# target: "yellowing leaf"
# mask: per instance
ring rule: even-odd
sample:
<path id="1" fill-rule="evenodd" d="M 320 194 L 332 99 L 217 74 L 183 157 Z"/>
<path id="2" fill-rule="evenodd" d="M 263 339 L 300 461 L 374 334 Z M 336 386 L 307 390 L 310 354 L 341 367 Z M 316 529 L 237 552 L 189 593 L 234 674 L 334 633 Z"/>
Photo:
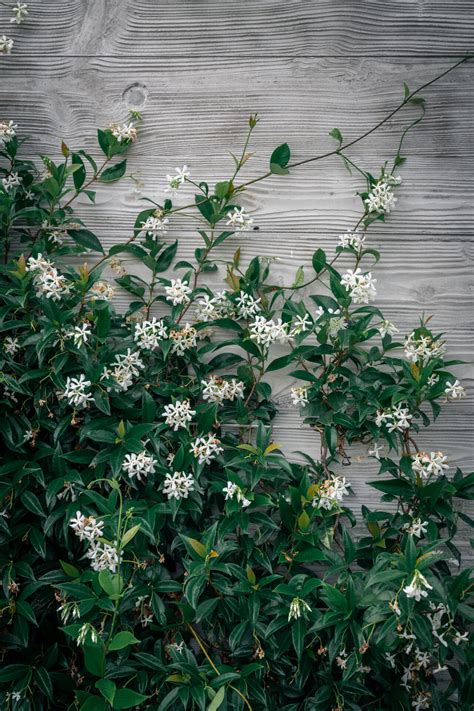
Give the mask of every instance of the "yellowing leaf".
<path id="1" fill-rule="evenodd" d="M 204 545 L 200 542 L 195 539 L 188 537 L 184 537 L 186 538 L 186 540 L 193 549 L 200 557 L 205 558 L 206 556 L 206 549 Z"/>

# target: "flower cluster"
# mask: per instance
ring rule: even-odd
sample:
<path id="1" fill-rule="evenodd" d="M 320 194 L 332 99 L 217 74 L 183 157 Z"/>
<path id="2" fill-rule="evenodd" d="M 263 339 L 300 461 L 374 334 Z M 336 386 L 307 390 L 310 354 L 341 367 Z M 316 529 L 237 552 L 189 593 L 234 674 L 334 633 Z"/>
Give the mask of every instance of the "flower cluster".
<path id="1" fill-rule="evenodd" d="M 449 469 L 449 465 L 447 463 L 447 457 L 441 452 L 432 452 L 430 453 L 423 451 L 421 452 L 417 452 L 412 463 L 412 471 L 425 479 L 427 479 L 433 476 L 437 477 L 443 474 L 444 470 Z"/>
<path id="2" fill-rule="evenodd" d="M 243 397 L 245 388 L 244 383 L 234 378 L 228 380 L 213 374 L 208 380 L 202 380 L 201 383 L 203 387 L 202 394 L 203 399 L 221 404 L 225 400 L 234 401 L 236 398 Z"/>
<path id="3" fill-rule="evenodd" d="M 256 299 L 250 294 L 249 294 L 241 290 L 239 295 L 236 299 L 235 302 L 237 306 L 238 314 L 241 318 L 245 318 L 246 319 L 255 317 L 259 313 L 261 309 L 260 302 L 261 304 L 261 298 Z"/>
<path id="4" fill-rule="evenodd" d="M 405 339 L 404 349 L 405 355 L 408 360 L 413 363 L 425 366 L 432 360 L 441 356 L 445 353 L 446 349 L 445 344 L 439 339 L 435 339 L 428 335 L 417 335 L 415 330 Z"/>
<path id="5" fill-rule="evenodd" d="M 40 253 L 36 258 L 32 257 L 28 258 L 26 269 L 33 273 L 33 281 L 36 291 L 38 297 L 42 296 L 53 301 L 59 301 L 62 297 L 66 296 L 70 293 L 71 287 L 64 276 L 60 275 L 56 267 Z"/>
<path id="6" fill-rule="evenodd" d="M 167 231 L 167 226 L 169 223 L 169 218 L 164 216 L 161 210 L 156 210 L 153 216 L 148 217 L 146 220 L 141 223 L 142 230 L 149 236 L 154 237 L 161 235 L 166 235 Z"/>
<path id="7" fill-rule="evenodd" d="M 115 290 L 112 285 L 105 281 L 99 280 L 92 285 L 88 292 L 88 297 L 93 300 L 110 302 L 114 296 Z"/>
<path id="8" fill-rule="evenodd" d="M 360 268 L 358 268 L 354 271 L 349 269 L 343 276 L 340 283 L 349 292 L 354 303 L 359 304 L 366 304 L 375 299 L 376 291 L 375 284 L 377 279 L 373 279 L 371 273 L 363 274 Z"/>
<path id="9" fill-rule="evenodd" d="M 175 431 L 181 428 L 185 428 L 192 421 L 192 417 L 196 414 L 196 411 L 191 409 L 191 404 L 189 400 L 177 400 L 173 403 L 169 404 L 164 407 L 165 420 L 167 425 Z"/>
<path id="10" fill-rule="evenodd" d="M 402 432 L 410 428 L 410 423 L 413 417 L 408 408 L 400 404 L 393 407 L 378 411 L 375 421 L 377 427 L 382 427 L 383 424 L 389 433 L 396 432 L 394 431 Z"/>
<path id="11" fill-rule="evenodd" d="M 397 199 L 394 195 L 392 190 L 393 186 L 401 184 L 401 178 L 388 175 L 383 175 L 382 177 L 372 188 L 364 202 L 366 203 L 368 213 L 372 213 L 387 214 L 394 209 Z"/>
<path id="12" fill-rule="evenodd" d="M 163 320 L 154 317 L 150 320 L 146 320 L 136 324 L 134 334 L 134 340 L 138 347 L 138 348 L 146 350 L 155 350 L 160 346 L 160 342 L 168 338 L 168 333 Z"/>
<path id="13" fill-rule="evenodd" d="M 195 348 L 197 344 L 197 339 L 198 333 L 196 329 L 187 322 L 184 327 L 180 329 L 175 329 L 171 330 L 169 336 L 172 343 L 171 353 L 181 356 L 184 355 L 186 351 L 192 348 Z"/>
<path id="14" fill-rule="evenodd" d="M 170 499 L 174 499 L 179 500 L 188 498 L 190 493 L 194 490 L 194 479 L 192 474 L 186 474 L 183 472 L 176 471 L 172 474 L 167 473 L 165 479 L 163 487 L 163 493 Z"/>
<path id="15" fill-rule="evenodd" d="M 363 233 L 355 231 L 356 232 L 350 232 L 339 235 L 339 246 L 345 249 L 351 247 L 355 252 L 360 252 L 363 248 L 365 240 L 365 236 Z"/>
<path id="16" fill-rule="evenodd" d="M 250 339 L 259 345 L 267 347 L 278 341 L 283 342 L 287 341 L 289 336 L 288 331 L 288 325 L 280 319 L 276 320 L 271 319 L 267 320 L 264 316 L 256 316 L 254 321 L 249 326 Z"/>
<path id="17" fill-rule="evenodd" d="M 15 137 L 17 127 L 12 120 L 8 121 L 0 121 L 0 146 L 4 145 L 10 141 L 11 139 Z"/>
<path id="18" fill-rule="evenodd" d="M 193 292 L 189 287 L 187 281 L 183 281 L 180 279 L 172 279 L 170 285 L 165 287 L 166 299 L 171 302 L 173 306 L 186 304 L 190 302 L 189 294 Z"/>
<path id="19" fill-rule="evenodd" d="M 216 293 L 212 298 L 207 294 L 200 296 L 196 301 L 196 317 L 198 321 L 205 322 L 222 318 L 230 317 L 234 315 L 233 303 L 227 299 L 227 292 L 224 290 Z"/>
<path id="20" fill-rule="evenodd" d="M 123 391 L 127 391 L 134 383 L 134 379 L 138 377 L 141 371 L 145 368 L 145 363 L 141 360 L 139 351 L 133 351 L 128 347 L 126 354 L 116 354 L 114 360 L 109 367 L 104 368 L 101 376 L 101 380 L 113 381 L 115 385 Z M 111 386 L 108 386 L 107 390 L 111 390 Z"/>
<path id="21" fill-rule="evenodd" d="M 137 130 L 135 126 L 131 123 L 127 123 L 119 124 L 115 123 L 110 126 L 110 130 L 112 134 L 117 140 L 119 143 L 126 142 L 135 142 L 137 139 Z"/>
<path id="22" fill-rule="evenodd" d="M 291 602 L 288 617 L 288 621 L 295 620 L 299 619 L 305 611 L 310 612 L 312 609 L 308 603 L 304 600 L 296 596 Z"/>
<path id="23" fill-rule="evenodd" d="M 212 434 L 208 434 L 207 438 L 205 437 L 197 437 L 192 443 L 190 451 L 198 460 L 199 464 L 210 464 L 213 459 L 224 451 L 220 440 Z"/>
<path id="24" fill-rule="evenodd" d="M 122 468 L 128 475 L 132 479 L 136 477 L 139 482 L 141 482 L 143 476 L 145 478 L 150 474 L 155 473 L 156 460 L 144 450 L 142 452 L 136 453 L 126 454 L 122 464 Z"/>
<path id="25" fill-rule="evenodd" d="M 66 384 L 64 390 L 61 394 L 68 402 L 71 405 L 77 408 L 83 408 L 85 407 L 94 400 L 93 395 L 88 391 L 92 384 L 91 381 L 87 380 L 85 375 L 82 374 L 78 377 L 67 377 Z"/>
<path id="26" fill-rule="evenodd" d="M 291 398 L 293 406 L 300 406 L 309 404 L 308 394 L 309 386 L 301 386 L 297 387 L 291 387 Z"/>
<path id="27" fill-rule="evenodd" d="M 228 213 L 227 217 L 228 217 L 227 225 L 238 231 L 249 231 L 253 224 L 253 219 L 245 212 L 243 208 L 236 207 L 232 211 Z"/>
<path id="28" fill-rule="evenodd" d="M 433 589 L 423 574 L 419 570 L 415 570 L 412 580 L 408 585 L 403 588 L 403 590 L 408 598 L 414 598 L 418 603 L 423 597 L 427 597 L 428 593 L 427 591 Z"/>
<path id="29" fill-rule="evenodd" d="M 460 384 L 459 380 L 455 380 L 452 384 L 449 380 L 446 384 L 445 393 L 447 399 L 460 399 L 466 396 L 465 388 Z"/>
<path id="30" fill-rule="evenodd" d="M 319 487 L 317 492 L 313 499 L 312 504 L 314 508 L 320 508 L 330 510 L 334 508 L 338 508 L 343 500 L 343 497 L 349 495 L 349 492 L 345 477 L 342 477 L 331 475 L 331 477 L 323 481 Z"/>
<path id="31" fill-rule="evenodd" d="M 190 178 L 190 173 L 186 165 L 184 165 L 183 168 L 176 168 L 176 176 L 166 175 L 167 183 L 167 187 L 165 190 L 165 192 L 175 195 L 180 187 Z"/>
<path id="32" fill-rule="evenodd" d="M 251 502 L 245 495 L 240 486 L 233 482 L 227 480 L 227 484 L 222 490 L 225 495 L 225 500 L 232 500 L 235 496 L 237 502 L 241 504 L 243 508 L 250 506 Z"/>

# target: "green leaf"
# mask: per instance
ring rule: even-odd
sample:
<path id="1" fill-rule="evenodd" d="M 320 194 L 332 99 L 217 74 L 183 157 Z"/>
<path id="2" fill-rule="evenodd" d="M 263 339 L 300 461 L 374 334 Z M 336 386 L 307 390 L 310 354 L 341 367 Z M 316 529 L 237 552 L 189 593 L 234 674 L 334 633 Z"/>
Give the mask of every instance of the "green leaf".
<path id="1" fill-rule="evenodd" d="M 123 688 L 116 691 L 113 704 L 113 710 L 128 709 L 137 706 L 147 700 L 148 697 L 131 689 Z"/>
<path id="2" fill-rule="evenodd" d="M 300 618 L 293 623 L 291 629 L 293 645 L 297 655 L 298 659 L 300 659 L 302 655 L 304 647 L 305 629 L 305 624 L 304 619 Z"/>
<path id="3" fill-rule="evenodd" d="M 123 580 L 119 574 L 114 574 L 107 570 L 102 570 L 104 571 L 100 571 L 98 577 L 99 583 L 102 588 L 110 597 L 119 595 L 122 591 L 123 587 Z"/>
<path id="4" fill-rule="evenodd" d="M 93 233 L 86 229 L 81 229 L 77 230 L 71 229 L 67 232 L 75 242 L 80 245 L 90 250 L 97 251 L 104 254 L 104 251 L 100 242 L 96 236 Z"/>
<path id="5" fill-rule="evenodd" d="M 312 264 L 316 274 L 319 274 L 324 268 L 326 264 L 326 255 L 323 249 L 319 248 L 313 253 L 312 259 Z"/>
<path id="6" fill-rule="evenodd" d="M 329 136 L 333 138 L 338 141 L 339 145 L 341 145 L 343 141 L 343 137 L 339 129 L 338 128 L 334 128 L 330 131 L 329 132 Z"/>
<path id="7" fill-rule="evenodd" d="M 110 134 L 103 130 L 98 129 L 97 136 L 98 134 L 98 142 L 101 149 L 106 156 L 109 157 L 110 145 Z"/>
<path id="8" fill-rule="evenodd" d="M 53 700 L 53 689 L 50 676 L 48 672 L 44 667 L 40 666 L 35 670 L 34 677 L 39 688 L 49 699 Z"/>
<path id="9" fill-rule="evenodd" d="M 46 515 L 37 496 L 33 492 L 25 491 L 21 497 L 21 501 L 25 508 L 34 513 L 42 517 L 46 517 Z"/>
<path id="10" fill-rule="evenodd" d="M 138 524 L 125 531 L 127 532 L 123 535 L 121 544 L 123 548 L 124 547 L 131 541 L 138 532 L 140 528 L 140 524 Z"/>
<path id="11" fill-rule="evenodd" d="M 109 706 L 105 700 L 97 696 L 90 696 L 81 706 L 80 711 L 108 711 Z"/>
<path id="12" fill-rule="evenodd" d="M 112 705 L 116 691 L 116 684 L 112 681 L 108 679 L 101 679 L 96 682 L 95 686 L 102 694 L 107 701 Z"/>
<path id="13" fill-rule="evenodd" d="M 115 651 L 120 650 L 130 645 L 139 643 L 139 641 L 131 632 L 127 631 L 121 631 L 116 634 L 113 638 L 108 648 L 109 651 Z"/>
<path id="14" fill-rule="evenodd" d="M 98 644 L 87 643 L 83 645 L 84 662 L 87 669 L 94 676 L 102 677 L 105 670 L 105 649 L 103 643 L 99 642 Z"/>
<path id="15" fill-rule="evenodd" d="M 125 158 L 124 160 L 106 169 L 101 173 L 100 177 L 100 181 L 106 183 L 113 182 L 120 179 L 125 174 L 127 163 Z"/>
<path id="16" fill-rule="evenodd" d="M 78 169 L 74 171 L 73 176 L 73 180 L 76 191 L 80 190 L 84 183 L 86 178 L 86 170 L 83 162 L 81 158 L 78 154 L 74 153 L 72 155 L 72 164 L 78 166 Z"/>
<path id="17" fill-rule="evenodd" d="M 291 153 L 290 149 L 287 143 L 284 143 L 277 147 L 273 152 L 270 159 L 270 169 L 272 173 L 279 174 L 286 174 L 290 171 L 286 167 L 290 159 Z"/>
<path id="18" fill-rule="evenodd" d="M 69 577 L 76 578 L 80 576 L 80 573 L 78 569 L 74 566 L 64 561 L 60 560 L 60 564 L 64 571 Z"/>
<path id="19" fill-rule="evenodd" d="M 201 558 L 205 558 L 206 556 L 206 549 L 204 545 L 195 539 L 185 536 L 184 538 L 191 547 Z"/>
<path id="20" fill-rule="evenodd" d="M 207 708 L 207 711 L 217 711 L 224 701 L 226 694 L 225 686 L 221 686 L 210 703 Z"/>

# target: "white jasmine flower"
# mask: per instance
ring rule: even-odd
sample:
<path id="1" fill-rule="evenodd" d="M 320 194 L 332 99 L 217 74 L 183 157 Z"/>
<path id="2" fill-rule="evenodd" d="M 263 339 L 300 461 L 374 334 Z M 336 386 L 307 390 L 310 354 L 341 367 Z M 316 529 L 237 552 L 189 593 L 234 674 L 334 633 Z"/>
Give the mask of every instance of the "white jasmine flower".
<path id="1" fill-rule="evenodd" d="M 96 281 L 93 285 L 89 290 L 88 295 L 92 299 L 105 301 L 110 302 L 113 297 L 115 291 L 112 285 L 107 282 L 103 281 Z"/>
<path id="2" fill-rule="evenodd" d="M 449 469 L 449 465 L 447 463 L 447 457 L 441 452 L 430 452 L 430 453 L 422 451 L 423 452 L 417 452 L 412 463 L 412 468 L 413 472 L 419 475 L 424 479 L 428 479 L 431 475 L 438 476 L 442 475 L 445 469 Z"/>
<path id="3" fill-rule="evenodd" d="M 461 634 L 460 632 L 456 630 L 453 639 L 454 644 L 458 647 L 461 643 L 468 642 L 469 640 L 469 632 L 467 631 Z"/>
<path id="4" fill-rule="evenodd" d="M 308 396 L 308 391 L 310 386 L 302 386 L 298 387 L 291 387 L 291 395 L 292 405 L 295 406 L 307 405 L 309 403 Z"/>
<path id="5" fill-rule="evenodd" d="M 248 499 L 247 499 L 241 488 L 236 484 L 230 481 L 227 481 L 227 485 L 222 490 L 226 495 L 224 500 L 231 500 L 236 496 L 237 502 L 241 504 L 243 508 L 248 507 L 252 502 Z"/>
<path id="6" fill-rule="evenodd" d="M 170 193 L 173 195 L 175 195 L 182 184 L 190 177 L 190 172 L 185 164 L 182 169 L 176 167 L 176 175 L 174 176 L 168 174 L 166 177 L 168 184 L 165 190 L 165 193 Z"/>
<path id="7" fill-rule="evenodd" d="M 361 251 L 364 245 L 365 239 L 365 235 L 356 231 L 357 232 L 351 232 L 339 235 L 339 246 L 346 248 L 351 247 L 357 252 Z"/>
<path id="8" fill-rule="evenodd" d="M 368 213 L 374 212 L 378 213 L 387 214 L 394 209 L 397 199 L 394 195 L 392 190 L 392 186 L 401 182 L 401 179 L 395 178 L 392 176 L 383 176 L 372 188 L 364 202 L 366 203 Z"/>
<path id="9" fill-rule="evenodd" d="M 387 335 L 393 336 L 395 334 L 399 332 L 399 329 L 395 327 L 393 323 L 387 320 L 381 322 L 378 328 L 380 334 L 383 338 Z"/>
<path id="10" fill-rule="evenodd" d="M 79 326 L 75 326 L 73 329 L 66 333 L 66 338 L 73 339 L 74 345 L 79 348 L 87 343 L 91 334 L 91 327 L 89 323 L 83 323 Z"/>
<path id="11" fill-rule="evenodd" d="M 432 633 L 433 635 L 444 647 L 448 647 L 448 644 L 444 637 L 445 632 L 441 633 L 439 633 L 436 629 L 432 629 Z"/>
<path id="12" fill-rule="evenodd" d="M 466 393 L 464 387 L 460 383 L 460 381 L 456 379 L 452 384 L 449 380 L 446 384 L 446 388 L 444 392 L 446 393 L 447 399 L 459 399 L 465 397 Z"/>
<path id="13" fill-rule="evenodd" d="M 145 320 L 135 325 L 134 340 L 140 349 L 156 350 L 160 345 L 160 341 L 168 338 L 167 330 L 164 324 L 163 320 L 157 320 L 155 316 L 150 320 Z"/>
<path id="14" fill-rule="evenodd" d="M 202 396 L 204 400 L 208 400 L 211 402 L 221 403 L 225 400 L 234 401 L 236 398 L 243 397 L 245 388 L 244 383 L 233 378 L 231 380 L 227 380 L 215 375 L 211 375 L 209 380 L 202 380 L 201 383 L 203 386 Z"/>
<path id="15" fill-rule="evenodd" d="M 343 276 L 340 282 L 346 289 L 349 292 L 352 299 L 356 304 L 366 304 L 375 299 L 376 291 L 375 287 L 376 279 L 373 279 L 371 273 L 363 274 L 360 268 L 358 268 L 354 271 L 349 269 Z"/>
<path id="16" fill-rule="evenodd" d="M 175 471 L 172 475 L 168 473 L 166 475 L 163 487 L 163 493 L 170 499 L 174 498 L 178 500 L 184 498 L 188 498 L 190 492 L 194 491 L 194 479 L 192 474 L 186 474 L 182 472 Z"/>
<path id="17" fill-rule="evenodd" d="M 5 144 L 13 138 L 15 137 L 16 133 L 17 126 L 11 121 L 0 121 L 0 146 Z"/>
<path id="18" fill-rule="evenodd" d="M 100 380 L 112 378 L 118 387 L 123 391 L 127 391 L 133 384 L 134 378 L 138 377 L 140 373 L 145 367 L 145 363 L 141 360 L 139 351 L 132 352 L 128 347 L 126 354 L 117 354 L 109 369 L 105 367 Z"/>
<path id="19" fill-rule="evenodd" d="M 14 23 L 18 24 L 18 25 L 22 23 L 28 14 L 28 5 L 17 0 L 17 4 L 12 7 L 12 11 L 13 15 L 10 19 L 10 23 Z"/>
<path id="20" fill-rule="evenodd" d="M 150 474 L 155 472 L 156 460 L 144 450 L 136 455 L 136 453 L 126 454 L 122 463 L 122 468 L 132 480 L 135 476 L 140 483 L 143 475 L 145 478 Z"/>
<path id="21" fill-rule="evenodd" d="M 427 520 L 422 522 L 420 518 L 417 518 L 412 521 L 411 525 L 408 525 L 406 529 L 408 533 L 413 535 L 419 538 L 423 535 L 426 535 L 427 531 L 428 524 Z"/>
<path id="22" fill-rule="evenodd" d="M 423 335 L 416 338 L 414 331 L 405 339 L 404 352 L 408 361 L 416 364 L 419 363 L 423 366 L 426 366 L 430 360 L 438 358 L 444 354 L 446 350 L 445 344 L 442 341 L 434 339 L 430 336 Z"/>
<path id="23" fill-rule="evenodd" d="M 156 210 L 153 216 L 147 217 L 147 220 L 141 223 L 143 231 L 148 235 L 155 237 L 161 235 L 166 235 L 167 231 L 167 226 L 169 223 L 169 219 L 163 216 L 162 210 Z"/>
<path id="24" fill-rule="evenodd" d="M 238 309 L 238 313 L 241 318 L 250 318 L 256 316 L 256 314 L 260 312 L 261 309 L 260 304 L 261 300 L 260 298 L 256 299 L 251 295 L 241 290 L 239 295 L 236 299 L 236 304 Z"/>
<path id="25" fill-rule="evenodd" d="M 224 451 L 220 444 L 222 443 L 211 433 L 206 437 L 197 437 L 192 443 L 190 451 L 198 460 L 199 464 L 205 463 L 209 465 L 216 456 Z"/>
<path id="26" fill-rule="evenodd" d="M 245 213 L 243 208 L 236 207 L 233 211 L 227 214 L 228 220 L 226 223 L 226 225 L 230 226 L 238 231 L 246 231 L 250 230 L 253 224 L 253 219 L 246 213 Z"/>
<path id="27" fill-rule="evenodd" d="M 408 598 L 414 598 L 418 602 L 424 597 L 428 596 L 427 590 L 432 590 L 432 587 L 424 576 L 419 570 L 415 570 L 411 583 L 403 588 L 403 593 L 404 591 Z"/>
<path id="28" fill-rule="evenodd" d="M 119 277 L 125 276 L 127 273 L 126 269 L 124 268 L 122 263 L 120 259 L 119 259 L 115 257 L 114 258 L 110 260 L 109 265 L 110 269 Z"/>
<path id="29" fill-rule="evenodd" d="M 379 445 L 378 442 L 374 442 L 373 445 L 372 450 L 371 448 L 368 452 L 369 456 L 371 456 L 379 460 L 384 449 L 384 445 Z"/>
<path id="30" fill-rule="evenodd" d="M 189 286 L 187 281 L 181 281 L 181 279 L 172 279 L 170 287 L 165 285 L 166 299 L 171 302 L 174 306 L 189 303 L 190 299 L 188 295 L 193 292 Z"/>
<path id="31" fill-rule="evenodd" d="M 137 140 L 137 130 L 135 126 L 131 123 L 117 124 L 113 124 L 109 127 L 112 134 L 117 140 L 120 143 L 125 141 L 134 142 Z"/>
<path id="32" fill-rule="evenodd" d="M 70 405 L 79 408 L 85 407 L 88 403 L 93 401 L 93 395 L 87 391 L 91 386 L 91 381 L 87 380 L 84 374 L 81 374 L 78 378 L 74 377 L 67 377 L 65 389 L 62 394 L 62 397 L 66 398 Z"/>
<path id="33" fill-rule="evenodd" d="M 267 320 L 264 316 L 256 316 L 254 322 L 249 325 L 250 339 L 254 341 L 259 345 L 266 347 L 268 347 L 277 341 L 283 342 L 288 340 L 288 325 L 283 323 L 281 319 L 275 321 L 271 319 Z"/>
<path id="34" fill-rule="evenodd" d="M 427 380 L 427 384 L 431 387 L 435 385 L 439 380 L 439 375 L 435 373 L 436 374 L 431 375 Z"/>
<path id="35" fill-rule="evenodd" d="M 191 422 L 192 418 L 196 413 L 196 411 L 191 409 L 190 400 L 184 400 L 182 401 L 178 400 L 175 403 L 164 406 L 164 413 L 166 416 L 165 421 L 175 432 L 180 428 L 186 427 L 189 422 Z"/>
<path id="36" fill-rule="evenodd" d="M 415 711 L 423 711 L 427 709 L 432 709 L 431 693 L 424 691 L 420 691 L 417 695 L 413 700 L 411 704 Z"/>
<path id="37" fill-rule="evenodd" d="M 18 338 L 14 337 L 5 337 L 3 344 L 3 349 L 5 353 L 13 357 L 20 349 Z"/>
<path id="38" fill-rule="evenodd" d="M 392 668 L 395 668 L 396 662 L 396 658 L 395 654 L 391 654 L 387 652 L 386 652 L 384 656 L 389 663 Z"/>
<path id="39" fill-rule="evenodd" d="M 11 54 L 14 44 L 14 40 L 12 39 L 7 37 L 6 35 L 2 35 L 1 37 L 0 35 L 0 54 Z"/>
<path id="40" fill-rule="evenodd" d="M 312 504 L 314 508 L 320 508 L 328 510 L 339 507 L 339 505 L 342 501 L 344 496 L 346 496 L 350 493 L 347 486 L 345 477 L 340 477 L 333 475 L 330 478 L 322 482 L 316 495 L 313 499 Z"/>
<path id="41" fill-rule="evenodd" d="M 80 541 L 86 540 L 90 542 L 95 541 L 95 539 L 100 538 L 103 534 L 104 523 L 102 521 L 98 521 L 94 516 L 85 516 L 78 510 L 75 518 L 71 518 L 69 524 L 79 538 Z"/>
<path id="42" fill-rule="evenodd" d="M 309 315 L 305 314 L 303 317 L 297 316 L 293 324 L 290 332 L 290 336 L 292 337 L 308 330 L 311 325 L 311 321 Z"/>
<path id="43" fill-rule="evenodd" d="M 197 330 L 188 323 L 186 323 L 184 328 L 177 330 L 175 329 L 171 331 L 169 336 L 173 343 L 172 345 L 171 352 L 178 355 L 183 355 L 188 349 L 196 347 L 197 343 L 197 337 L 198 333 Z"/>
<path id="44" fill-rule="evenodd" d="M 311 612 L 311 608 L 309 604 L 305 601 L 298 597 L 295 597 L 291 602 L 288 617 L 288 621 L 291 621 L 293 619 L 299 619 L 305 611 Z"/>
<path id="45" fill-rule="evenodd" d="M 116 573 L 119 563 L 119 557 L 115 546 L 111 546 L 106 543 L 100 543 L 93 540 L 86 555 L 91 561 L 91 566 L 94 571 L 99 572 L 103 570 L 108 570 L 113 573 Z"/>
<path id="46" fill-rule="evenodd" d="M 206 294 L 199 297 L 196 303 L 196 320 L 205 322 L 234 315 L 233 314 L 233 305 L 227 298 L 227 293 L 225 290 L 221 292 L 217 292 L 215 296 L 211 298 Z"/>
<path id="47" fill-rule="evenodd" d="M 402 431 L 409 428 L 412 416 L 409 412 L 408 408 L 397 405 L 397 406 L 383 410 L 378 410 L 375 422 L 378 428 L 384 424 L 389 432 L 398 431 Z"/>
<path id="48" fill-rule="evenodd" d="M 22 182 L 22 178 L 15 171 L 2 179 L 2 183 L 4 190 L 8 193 L 16 187 L 20 186 Z"/>

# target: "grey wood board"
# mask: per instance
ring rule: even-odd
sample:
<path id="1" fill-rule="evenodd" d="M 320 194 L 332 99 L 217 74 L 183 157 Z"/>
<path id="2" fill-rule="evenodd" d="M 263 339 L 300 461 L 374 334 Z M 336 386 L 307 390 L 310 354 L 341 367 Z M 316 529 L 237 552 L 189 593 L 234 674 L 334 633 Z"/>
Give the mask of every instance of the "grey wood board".
<path id="1" fill-rule="evenodd" d="M 20 53 L 77 55 L 164 56 L 211 56 L 218 65 L 223 57 L 249 55 L 255 57 L 309 55 L 359 56 L 392 54 L 433 55 L 459 54 L 471 50 L 474 19 L 472 3 L 468 0 L 457 0 L 448 4 L 443 0 L 382 2 L 374 0 L 242 0 L 226 5 L 218 0 L 182 0 L 176 2 L 162 0 L 30 0 L 30 16 L 24 30 L 13 28 Z"/>

